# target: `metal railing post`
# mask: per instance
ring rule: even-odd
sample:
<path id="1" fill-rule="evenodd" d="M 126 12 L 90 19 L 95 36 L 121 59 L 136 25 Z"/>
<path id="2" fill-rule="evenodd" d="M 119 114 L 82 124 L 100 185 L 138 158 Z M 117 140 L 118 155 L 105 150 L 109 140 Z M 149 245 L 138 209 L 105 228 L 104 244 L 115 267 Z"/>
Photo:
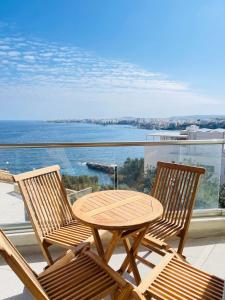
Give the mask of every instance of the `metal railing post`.
<path id="1" fill-rule="evenodd" d="M 114 165 L 114 189 L 117 190 L 118 188 L 118 166 L 116 165 Z"/>

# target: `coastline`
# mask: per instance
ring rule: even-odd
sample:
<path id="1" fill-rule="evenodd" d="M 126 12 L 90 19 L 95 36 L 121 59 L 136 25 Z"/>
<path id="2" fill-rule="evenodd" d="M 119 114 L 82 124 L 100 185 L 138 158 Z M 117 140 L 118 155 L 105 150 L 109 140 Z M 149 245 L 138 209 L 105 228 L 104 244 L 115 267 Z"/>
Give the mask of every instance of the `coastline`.
<path id="1" fill-rule="evenodd" d="M 140 158 L 144 156 L 144 147 L 120 147 L 116 148 L 112 147 L 102 148 L 65 148 L 58 149 L 54 148 L 44 149 L 13 149 L 9 150 L 5 149 L 1 149 L 0 154 L 0 169 L 6 169 L 12 173 L 16 174 L 51 165 L 58 164 L 61 166 L 62 173 L 75 176 L 98 176 L 100 182 L 104 184 L 110 184 L 111 180 L 110 176 L 97 170 L 90 169 L 86 166 L 86 162 L 93 162 L 103 164 L 115 164 L 121 166 L 128 157 L 133 158 Z M 137 128 L 129 125 L 120 125 L 102 126 L 94 124 L 68 123 L 49 123 L 45 121 L 0 121 L 0 143 L 9 143 L 56 142 L 72 142 L 70 141 L 82 142 L 125 141 L 123 140 L 136 141 L 146 141 L 146 135 L 152 131 Z"/>
<path id="2" fill-rule="evenodd" d="M 127 125 L 135 127 L 139 129 L 156 130 L 168 130 L 172 131 L 177 130 L 185 130 L 187 126 L 196 125 L 201 129 L 205 128 L 206 129 L 225 129 L 225 116 L 219 116 L 204 118 L 199 118 L 199 115 L 194 117 L 190 118 L 173 117 L 175 118 L 136 118 L 130 117 L 126 118 L 92 119 L 76 119 L 54 120 L 48 120 L 45 122 L 54 123 L 76 123 L 91 124 L 95 124 L 104 126 L 115 125 Z"/>

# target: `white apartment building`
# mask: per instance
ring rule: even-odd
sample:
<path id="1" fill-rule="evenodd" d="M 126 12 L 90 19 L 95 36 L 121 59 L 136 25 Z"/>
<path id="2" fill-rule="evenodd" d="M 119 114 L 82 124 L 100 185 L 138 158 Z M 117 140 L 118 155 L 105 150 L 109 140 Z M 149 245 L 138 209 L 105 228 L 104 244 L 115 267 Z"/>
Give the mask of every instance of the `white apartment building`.
<path id="1" fill-rule="evenodd" d="M 161 160 L 166 161 L 196 165 L 200 165 L 205 166 L 218 178 L 220 178 L 220 183 L 225 183 L 225 151 L 223 145 L 214 144 L 216 145 L 169 145 L 145 147 L 144 161 L 145 163 L 145 170 L 151 166 L 156 166 L 157 161 Z M 221 139 L 225 139 L 225 130 L 219 129 L 215 130 L 201 129 L 197 126 L 193 125 L 180 132 L 170 133 L 151 134 L 146 137 L 148 141 L 150 136 L 154 141 L 187 140 L 198 140 Z"/>

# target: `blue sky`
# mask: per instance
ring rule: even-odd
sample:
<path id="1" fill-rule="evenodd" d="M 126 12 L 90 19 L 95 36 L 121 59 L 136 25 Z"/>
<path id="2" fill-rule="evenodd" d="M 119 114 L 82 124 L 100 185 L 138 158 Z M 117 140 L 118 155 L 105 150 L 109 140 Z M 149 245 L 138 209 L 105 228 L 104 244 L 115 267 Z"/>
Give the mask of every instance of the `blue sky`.
<path id="1" fill-rule="evenodd" d="M 162 0 L 154 1 L 148 0 L 82 1 L 68 0 L 64 1 L 50 0 L 36 0 L 30 1 L 9 0 L 0 2 L 0 119 L 39 119 L 134 116 L 141 117 L 165 117 L 175 115 L 204 114 L 225 114 L 225 0 L 192 0 L 188 1 Z"/>

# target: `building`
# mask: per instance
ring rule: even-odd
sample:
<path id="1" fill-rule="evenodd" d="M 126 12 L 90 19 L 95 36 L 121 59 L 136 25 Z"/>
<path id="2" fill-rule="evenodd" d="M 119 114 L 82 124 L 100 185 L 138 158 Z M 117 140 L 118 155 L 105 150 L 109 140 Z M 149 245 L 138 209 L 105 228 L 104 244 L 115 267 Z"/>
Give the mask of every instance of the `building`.
<path id="1" fill-rule="evenodd" d="M 218 197 L 220 185 L 225 183 L 225 152 L 224 145 L 220 144 L 185 145 L 179 144 L 175 145 L 145 146 L 144 160 L 145 172 L 151 167 L 155 167 L 158 161 L 167 161 L 202 166 L 206 168 L 208 174 L 215 184 L 216 190 L 215 200 Z M 225 139 L 225 130 L 217 129 L 218 130 L 199 129 L 199 127 L 194 125 L 186 128 L 187 129 L 180 132 L 171 132 L 152 134 L 145 137 L 148 141 L 150 137 L 155 141 L 171 141 L 194 140 L 202 140 Z"/>

